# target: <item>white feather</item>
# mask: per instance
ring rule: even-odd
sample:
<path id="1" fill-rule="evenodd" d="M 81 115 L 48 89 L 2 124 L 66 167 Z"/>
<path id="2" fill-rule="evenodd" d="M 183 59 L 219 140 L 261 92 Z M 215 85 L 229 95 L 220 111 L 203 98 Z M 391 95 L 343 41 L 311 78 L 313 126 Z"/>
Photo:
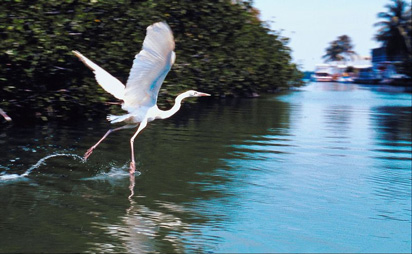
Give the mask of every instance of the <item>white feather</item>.
<path id="1" fill-rule="evenodd" d="M 72 51 L 83 63 L 91 69 L 92 69 L 95 75 L 96 80 L 101 87 L 106 91 L 113 95 L 115 97 L 121 100 L 123 100 L 124 96 L 125 87 L 121 82 L 106 71 L 80 53 L 80 52 L 76 51 Z"/>
<path id="2" fill-rule="evenodd" d="M 158 94 L 161 86 L 166 76 L 174 62 L 175 54 L 173 51 L 175 46 L 173 35 L 169 26 L 164 22 L 159 22 L 152 25 L 147 28 L 147 34 L 144 40 L 142 49 L 135 57 L 126 86 L 123 99 L 124 103 L 123 108 L 129 112 L 136 111 L 136 109 L 143 107 L 145 108 L 149 108 L 156 105 Z"/>

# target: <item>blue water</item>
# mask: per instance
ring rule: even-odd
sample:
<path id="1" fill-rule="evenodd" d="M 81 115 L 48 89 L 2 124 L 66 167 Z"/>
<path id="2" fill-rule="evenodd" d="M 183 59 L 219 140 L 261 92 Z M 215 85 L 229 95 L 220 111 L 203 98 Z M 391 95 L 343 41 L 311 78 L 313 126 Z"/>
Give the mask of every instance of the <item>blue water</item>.
<path id="1" fill-rule="evenodd" d="M 228 177 L 234 179 L 234 184 L 224 187 L 237 195 L 230 199 L 233 211 L 229 213 L 234 225 L 225 225 L 224 230 L 208 231 L 209 234 L 218 235 L 228 240 L 223 243 L 218 250 L 225 252 L 398 252 L 411 251 L 411 141 L 410 130 L 411 94 L 391 94 L 374 92 L 352 85 L 338 85 L 338 89 L 330 88 L 331 84 L 313 84 L 301 91 L 274 98 L 287 103 L 290 108 L 291 125 L 269 129 L 265 135 L 257 135 L 246 140 L 240 145 L 232 145 L 233 151 L 240 158 L 227 160 L 227 164 L 236 171 Z"/>
<path id="2" fill-rule="evenodd" d="M 92 155 L 85 164 L 79 157 L 105 133 L 110 124 L 106 122 L 26 127 L 1 125 L 0 132 L 0 194 L 0 252 L 151 252 L 156 253 L 175 252 L 179 253 L 198 252 L 238 253 L 253 252 L 363 252 L 411 252 L 411 94 L 388 88 L 332 83 L 312 83 L 299 90 L 261 97 L 256 99 L 208 100 L 186 107 L 172 119 L 154 122 L 135 140 L 138 173 L 133 178 L 127 174 L 130 157 L 129 138 L 134 134 L 132 130 L 112 134 Z"/>

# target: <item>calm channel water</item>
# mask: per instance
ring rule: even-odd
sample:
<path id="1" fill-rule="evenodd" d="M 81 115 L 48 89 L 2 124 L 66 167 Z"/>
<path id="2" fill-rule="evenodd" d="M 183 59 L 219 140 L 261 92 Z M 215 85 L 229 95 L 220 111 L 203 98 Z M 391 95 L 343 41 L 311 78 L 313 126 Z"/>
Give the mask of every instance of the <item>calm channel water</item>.
<path id="1" fill-rule="evenodd" d="M 132 179 L 128 174 L 130 155 L 129 140 L 134 130 L 125 130 L 111 135 L 91 156 L 85 164 L 79 157 L 104 134 L 111 125 L 103 120 L 97 123 L 82 122 L 69 124 L 21 127 L 3 122 L 0 126 L 0 252 L 113 252 L 150 253 L 261 252 L 411 252 L 411 94 L 391 91 L 384 87 L 373 88 L 351 84 L 325 83 L 313 83 L 299 90 L 252 99 L 215 100 L 206 98 L 190 108 L 186 107 L 171 119 L 151 123 L 135 141 L 138 174 Z"/>

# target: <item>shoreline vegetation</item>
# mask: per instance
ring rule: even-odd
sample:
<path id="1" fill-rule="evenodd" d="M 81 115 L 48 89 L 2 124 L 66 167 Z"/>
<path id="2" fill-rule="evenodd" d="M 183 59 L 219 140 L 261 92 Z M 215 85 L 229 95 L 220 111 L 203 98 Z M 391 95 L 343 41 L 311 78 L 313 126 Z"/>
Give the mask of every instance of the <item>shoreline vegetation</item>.
<path id="1" fill-rule="evenodd" d="M 176 63 L 166 78 L 159 95 L 159 106 L 167 108 L 173 101 L 175 95 L 185 90 L 194 89 L 210 93 L 215 97 L 253 97 L 261 93 L 273 92 L 302 85 L 303 74 L 291 60 L 291 49 L 287 46 L 288 40 L 276 31 L 270 30 L 266 24 L 259 19 L 259 11 L 252 7 L 251 1 L 234 0 L 212 1 L 201 0 L 197 1 L 170 0 L 148 1 L 92 1 L 80 0 L 52 1 L 40 0 L 34 4 L 24 1 L 3 1 L 0 5 L 0 34 L 2 41 L 0 45 L 0 107 L 15 120 L 27 122 L 58 120 L 94 119 L 110 113 L 119 113 L 120 108 L 113 97 L 102 90 L 95 80 L 91 71 L 83 66 L 70 51 L 77 50 L 86 54 L 91 59 L 124 83 L 127 79 L 134 56 L 141 48 L 147 26 L 158 21 L 166 21 L 172 29 L 176 40 Z"/>

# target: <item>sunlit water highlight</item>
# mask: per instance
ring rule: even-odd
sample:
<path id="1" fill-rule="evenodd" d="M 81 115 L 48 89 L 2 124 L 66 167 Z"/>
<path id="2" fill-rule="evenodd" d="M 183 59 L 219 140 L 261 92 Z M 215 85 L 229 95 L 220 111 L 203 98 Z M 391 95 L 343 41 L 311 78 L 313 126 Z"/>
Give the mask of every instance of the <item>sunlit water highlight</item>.
<path id="1" fill-rule="evenodd" d="M 108 130 L 109 123 L 78 123 L 74 125 L 19 127 L 7 123 L 0 125 L 0 209 L 0 252 L 129 252 L 133 253 L 254 252 L 381 252 L 411 252 L 411 94 L 399 92 L 388 87 L 374 87 L 332 83 L 315 83 L 296 91 L 254 99 L 204 101 L 182 111 L 171 119 L 151 123 L 135 141 L 138 174 L 130 176 L 127 169 L 130 158 L 129 140 L 134 131 L 114 133 L 96 149 L 85 164 L 77 154 L 82 154 Z M 18 178 L 10 181 L 14 174 Z"/>

